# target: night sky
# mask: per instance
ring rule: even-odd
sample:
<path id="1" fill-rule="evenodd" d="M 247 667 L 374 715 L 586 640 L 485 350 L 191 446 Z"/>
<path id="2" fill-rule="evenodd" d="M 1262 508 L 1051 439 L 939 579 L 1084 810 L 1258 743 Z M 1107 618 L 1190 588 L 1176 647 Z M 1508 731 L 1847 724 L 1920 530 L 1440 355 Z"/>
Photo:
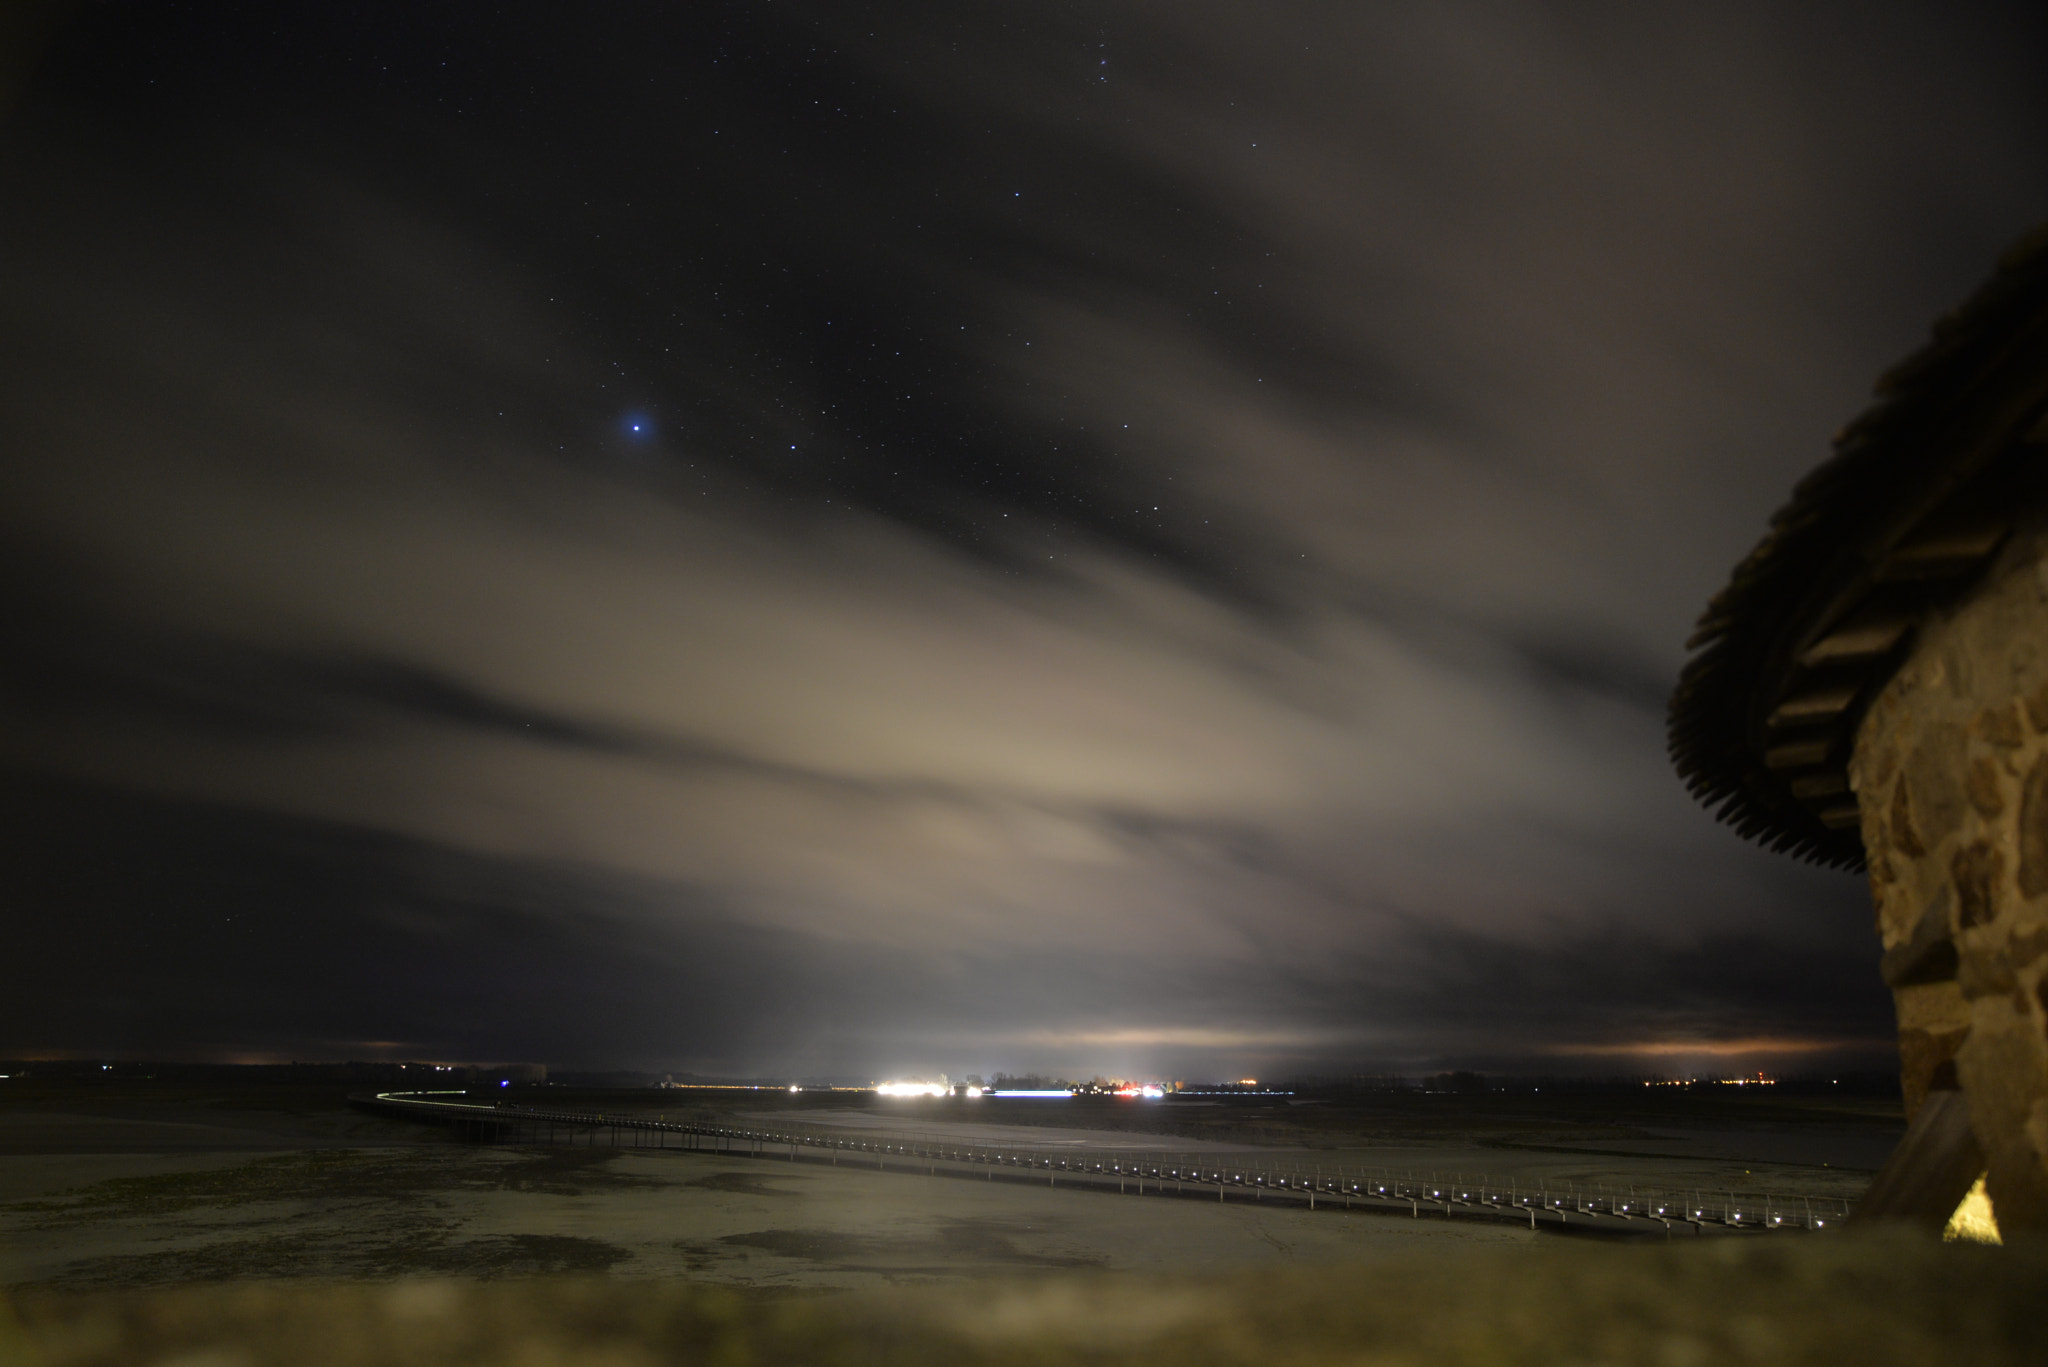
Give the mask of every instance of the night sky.
<path id="1" fill-rule="evenodd" d="M 2032 6 L 694 3 L 529 5 L 92 3 L 69 11 L 0 114 L 0 887 L 0 1056 L 466 1059 L 810 1077 L 1023 1071 L 1181 1076 L 1477 1068 L 1671 1072 L 1883 1062 L 1892 1023 L 1862 882 L 1750 849 L 1691 803 L 1664 759 L 1663 710 L 1694 617 L 1870 388 L 2048 207 L 2048 16 Z"/>

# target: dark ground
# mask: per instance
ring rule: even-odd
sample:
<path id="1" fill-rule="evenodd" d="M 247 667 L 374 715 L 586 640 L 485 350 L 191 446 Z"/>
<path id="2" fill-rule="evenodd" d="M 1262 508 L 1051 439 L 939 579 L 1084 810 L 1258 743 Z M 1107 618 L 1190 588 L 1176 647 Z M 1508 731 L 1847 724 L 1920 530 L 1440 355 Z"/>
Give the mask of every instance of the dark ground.
<path id="1" fill-rule="evenodd" d="M 146 1288 L 201 1281 L 448 1276 L 479 1278 L 581 1272 L 640 1279 L 684 1278 L 740 1287 L 833 1288 L 1047 1274 L 1065 1269 L 1192 1272 L 1278 1263 L 1320 1265 L 1397 1248 L 1416 1255 L 1485 1244 L 1530 1244 L 1529 1231 L 1463 1222 L 1330 1219 L 1270 1204 L 1215 1209 L 1198 1201 L 1127 1200 L 1016 1181 L 982 1182 L 697 1152 L 466 1145 L 444 1128 L 370 1116 L 347 1106 L 348 1085 L 134 1077 L 8 1078 L 0 1095 L 0 1284 L 68 1289 Z M 678 1093 L 584 1093 L 545 1087 L 520 1099 L 604 1110 L 677 1111 Z M 760 1092 L 694 1098 L 702 1117 L 764 1105 Z"/>
<path id="2" fill-rule="evenodd" d="M 346 1108 L 347 1085 L 27 1078 L 0 1084 L 1 1363 L 62 1367 L 168 1362 L 221 1364 L 520 1363 L 1193 1363 L 1399 1364 L 2039 1362 L 2048 1262 L 2034 1243 L 1989 1250 L 1898 1236 L 1777 1234 L 1616 1247 L 1542 1236 L 1511 1226 L 1110 1195 L 698 1153 L 488 1147 Z M 1365 1095 L 1299 1105 L 1271 1099 L 1198 1102 L 904 1103 L 848 1094 L 587 1092 L 533 1087 L 521 1101 L 706 1117 L 755 1113 L 923 1129 L 988 1126 L 1047 1135 L 1076 1129 L 1362 1157 L 1414 1156 L 1530 1164 L 1583 1178 L 1714 1168 L 1762 1179 L 1861 1185 L 1864 1171 L 1744 1158 L 1767 1149 L 1879 1154 L 1899 1128 L 1895 1102 L 1758 1094 Z"/>
<path id="3" fill-rule="evenodd" d="M 0 1319 L 0 1360 L 64 1367 L 173 1363 L 194 1367 L 367 1367 L 371 1364 L 653 1367 L 664 1362 L 823 1367 L 1103 1364 L 1479 1367 L 1567 1363 L 1691 1367 L 1749 1364 L 1885 1367 L 1939 1363 L 2030 1364 L 2042 1362 L 2041 1304 L 2048 1301 L 2048 1251 L 2036 1245 L 1992 1249 L 1905 1238 L 1739 1239 L 1647 1248 L 1575 1247 L 1569 1256 L 1528 1259 L 1515 1250 L 1474 1251 L 1454 1261 L 1400 1259 L 1171 1278 L 1060 1273 L 923 1292 L 880 1291 L 828 1297 L 738 1291 L 680 1281 L 657 1284 L 565 1277 L 510 1283 L 413 1279 L 380 1285 L 264 1284 L 95 1295 L 36 1292 L 17 1297 L 19 1329 Z"/>
<path id="4" fill-rule="evenodd" d="M 1198 1202 L 1120 1201 L 1092 1193 L 710 1155 L 608 1150 L 537 1150 L 462 1144 L 450 1130 L 362 1113 L 346 1103 L 362 1084 L 134 1075 L 9 1078 L 0 1084 L 0 1284 L 104 1289 L 254 1278 L 494 1277 L 582 1271 L 631 1278 L 683 1277 L 743 1287 L 846 1287 L 1093 1269 L 1146 1272 L 1321 1265 L 1374 1254 L 1416 1255 L 1533 1237 L 1512 1226 L 1318 1215 L 1268 1204 L 1221 1209 Z M 1896 1102 L 1730 1090 L 1531 1094 L 1376 1093 L 1314 1098 L 903 1100 L 863 1093 L 510 1087 L 476 1094 L 528 1105 L 749 1124 L 751 1117 L 1032 1145 L 1230 1145 L 1344 1165 L 1570 1185 L 1719 1190 L 1853 1200 L 1899 1131 Z"/>

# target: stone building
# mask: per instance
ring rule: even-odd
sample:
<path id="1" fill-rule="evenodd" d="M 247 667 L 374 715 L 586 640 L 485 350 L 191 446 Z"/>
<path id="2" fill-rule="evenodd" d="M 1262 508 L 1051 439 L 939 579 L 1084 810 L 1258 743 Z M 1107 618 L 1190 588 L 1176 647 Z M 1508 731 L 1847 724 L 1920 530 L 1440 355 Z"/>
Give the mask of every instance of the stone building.
<path id="1" fill-rule="evenodd" d="M 1693 793 L 1746 836 L 1812 861 L 1868 871 L 1898 1022 L 1908 1135 L 1858 1213 L 1941 1225 L 1981 1175 L 2001 1227 L 2048 1229 L 2048 226 L 2011 248 L 1990 281 L 1937 326 L 1929 343 L 1879 380 L 1876 404 L 1839 434 L 1832 457 L 1807 476 L 1703 616 L 1670 711 L 1671 756 Z"/>

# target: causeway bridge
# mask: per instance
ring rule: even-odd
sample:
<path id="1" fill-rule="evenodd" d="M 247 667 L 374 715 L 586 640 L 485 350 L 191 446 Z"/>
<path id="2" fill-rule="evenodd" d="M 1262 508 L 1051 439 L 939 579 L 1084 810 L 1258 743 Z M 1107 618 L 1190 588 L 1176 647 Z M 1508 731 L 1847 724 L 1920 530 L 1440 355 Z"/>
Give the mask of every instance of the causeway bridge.
<path id="1" fill-rule="evenodd" d="M 450 1127 L 478 1142 L 533 1146 L 599 1146 L 723 1154 L 948 1177 L 1035 1183 L 1126 1195 L 1285 1203 L 1321 1211 L 1367 1211 L 1430 1218 L 1502 1221 L 1589 1235 L 1674 1237 L 1834 1230 L 1846 1223 L 1848 1203 L 1836 1197 L 1569 1185 L 1361 1167 L 1329 1161 L 1315 1154 L 1278 1151 L 1183 1153 L 1037 1147 L 789 1123 L 737 1126 L 590 1111 L 469 1102 L 466 1092 L 391 1092 L 354 1095 L 349 1101 L 360 1109 Z"/>

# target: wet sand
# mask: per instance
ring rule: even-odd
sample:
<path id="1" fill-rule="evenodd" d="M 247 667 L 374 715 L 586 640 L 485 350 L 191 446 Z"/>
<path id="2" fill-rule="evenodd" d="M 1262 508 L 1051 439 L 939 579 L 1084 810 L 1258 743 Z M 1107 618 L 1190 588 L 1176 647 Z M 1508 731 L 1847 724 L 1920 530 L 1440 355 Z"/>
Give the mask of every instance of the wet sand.
<path id="1" fill-rule="evenodd" d="M 15 1189 L 99 1175 L 97 1183 L 0 1207 L 0 1284 L 99 1288 L 252 1277 L 496 1276 L 578 1271 L 647 1278 L 684 1277 L 737 1286 L 835 1289 L 1075 1270 L 1198 1272 L 1553 1243 L 1521 1227 L 1298 1209 L 1237 1197 L 1225 1202 L 1079 1191 L 1021 1182 L 943 1178 L 712 1154 L 598 1149 L 526 1150 L 454 1147 L 199 1156 L 6 1157 L 0 1163 Z"/>
<path id="2" fill-rule="evenodd" d="M 514 1149 L 462 1144 L 448 1131 L 350 1110 L 341 1087 L 137 1086 L 51 1086 L 0 1093 L 0 1285 L 90 1289 L 249 1278 L 492 1277 L 569 1272 L 695 1280 L 740 1287 L 820 1289 L 1093 1271 L 1215 1273 L 1493 1248 L 1509 1256 L 1547 1257 L 1567 1242 L 1509 1223 L 1300 1208 L 1233 1190 L 1226 1201 L 1083 1190 L 978 1173 L 949 1177 L 676 1150 Z M 765 1118 L 1064 1149 L 1251 1154 L 1350 1169 L 1372 1167 L 1561 1184 L 1858 1193 L 1866 1172 L 1747 1157 L 1804 1137 L 1812 1153 L 1877 1152 L 1891 1124 L 1881 1111 L 1671 1110 L 1599 1114 L 1401 1098 L 1340 1113 L 1316 1106 L 1142 1110 L 1062 1104 L 1060 1109 L 768 1104 L 749 1092 L 723 1118 L 761 1111 Z M 610 1093 L 574 1100 L 606 1109 L 675 1109 L 675 1093 Z M 575 1094 L 546 1088 L 530 1100 L 560 1104 Z"/>

